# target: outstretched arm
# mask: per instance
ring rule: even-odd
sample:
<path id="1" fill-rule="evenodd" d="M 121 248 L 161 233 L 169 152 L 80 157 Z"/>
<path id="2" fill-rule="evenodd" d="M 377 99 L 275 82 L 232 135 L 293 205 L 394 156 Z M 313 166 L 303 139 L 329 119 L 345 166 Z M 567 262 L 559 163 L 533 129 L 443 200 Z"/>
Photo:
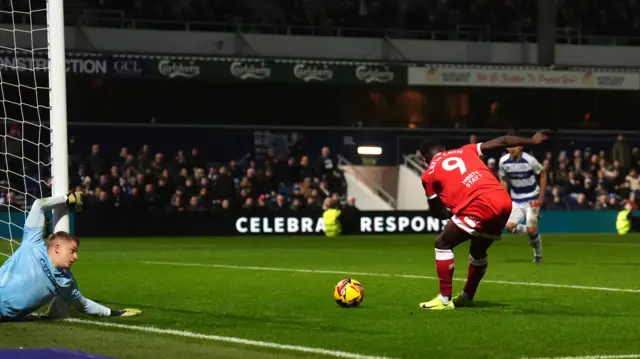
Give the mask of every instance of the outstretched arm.
<path id="1" fill-rule="evenodd" d="M 552 132 L 548 130 L 544 130 L 536 133 L 533 137 L 529 138 L 508 135 L 499 137 L 490 141 L 484 142 L 480 145 L 480 149 L 483 153 L 490 150 L 507 148 L 520 146 L 532 144 L 539 144 L 546 140 L 548 134 Z"/>
<path id="2" fill-rule="evenodd" d="M 52 197 L 37 199 L 32 206 L 25 222 L 24 229 L 23 239 L 22 243 L 27 243 L 36 244 L 44 241 L 43 234 L 46 217 L 45 215 L 47 211 L 62 209 L 66 208 L 67 204 L 67 196 L 55 196 L 57 197 Z"/>
<path id="3" fill-rule="evenodd" d="M 72 291 L 70 298 L 70 303 L 74 308 L 83 313 L 87 315 L 94 316 L 111 316 L 111 311 L 109 308 L 99 304 L 91 300 L 84 297 L 77 288 Z"/>
<path id="4" fill-rule="evenodd" d="M 90 316 L 102 317 L 105 316 L 131 316 L 140 315 L 142 311 L 135 309 L 113 310 L 83 296 L 79 290 L 74 277 L 70 272 L 66 272 L 66 283 L 62 288 L 59 296 L 55 298 L 49 310 L 48 317 L 52 319 L 68 317 L 70 313 L 68 309 L 71 305 L 80 312 Z"/>
<path id="5" fill-rule="evenodd" d="M 44 242 L 43 234 L 46 221 L 46 212 L 53 210 L 59 210 L 74 209 L 77 211 L 82 209 L 82 192 L 74 192 L 76 193 L 71 193 L 67 196 L 59 196 L 37 199 L 32 206 L 25 222 L 24 228 L 23 239 L 22 243 L 38 244 Z"/>

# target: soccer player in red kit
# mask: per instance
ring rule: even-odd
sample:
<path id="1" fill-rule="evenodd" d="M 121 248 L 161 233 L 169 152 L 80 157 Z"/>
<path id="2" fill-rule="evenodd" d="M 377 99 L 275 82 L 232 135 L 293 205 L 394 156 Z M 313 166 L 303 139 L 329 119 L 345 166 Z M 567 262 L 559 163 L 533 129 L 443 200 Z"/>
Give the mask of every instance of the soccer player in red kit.
<path id="1" fill-rule="evenodd" d="M 504 136 L 482 143 L 466 145 L 457 149 L 446 150 L 441 146 L 424 141 L 421 145 L 420 152 L 428 166 L 422 177 L 423 186 L 427 196 L 430 209 L 433 214 L 442 219 L 451 218 L 435 241 L 436 268 L 440 283 L 440 294 L 431 301 L 420 303 L 420 308 L 434 310 L 444 310 L 453 309 L 457 306 L 472 306 L 475 293 L 487 267 L 487 250 L 495 240 L 499 240 L 512 210 L 512 198 L 480 158 L 487 151 L 531 144 L 538 144 L 546 140 L 548 131 L 537 132 L 532 138 L 512 136 Z M 452 298 L 452 282 L 454 270 L 454 248 L 471 237 L 468 273 L 466 284 L 460 295 Z"/>

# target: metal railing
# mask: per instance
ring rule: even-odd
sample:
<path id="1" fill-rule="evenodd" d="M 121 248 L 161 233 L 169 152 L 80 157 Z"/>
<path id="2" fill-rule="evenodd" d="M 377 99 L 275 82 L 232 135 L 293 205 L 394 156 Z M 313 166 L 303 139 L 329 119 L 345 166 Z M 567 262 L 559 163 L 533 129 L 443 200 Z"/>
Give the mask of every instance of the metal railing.
<path id="1" fill-rule="evenodd" d="M 292 35 L 368 37 L 378 38 L 465 41 L 488 42 L 493 41 L 535 43 L 538 37 L 537 33 L 523 32 L 495 33 L 486 25 L 458 25 L 452 30 L 414 30 L 394 28 L 377 28 L 322 26 L 313 26 L 270 24 L 255 24 L 249 23 L 151 19 L 130 17 L 122 10 L 89 9 L 78 7 L 66 7 L 65 12 L 65 22 L 70 26 L 84 26 L 105 27 L 129 29 L 155 29 L 185 31 L 201 31 Z M 640 37 L 587 35 L 579 28 L 557 28 L 556 35 L 556 43 L 564 44 L 623 45 L 640 45 Z M 27 25 L 33 20 L 29 14 L 15 13 L 13 18 L 9 22 Z"/>
<path id="2" fill-rule="evenodd" d="M 397 204 L 396 199 L 375 182 L 368 179 L 359 172 L 347 159 L 340 155 L 338 155 L 338 166 L 341 167 L 345 166 L 349 166 L 350 168 L 349 172 L 353 174 L 356 179 L 365 185 L 394 209 L 397 209 Z"/>
<path id="3" fill-rule="evenodd" d="M 372 28 L 328 26 L 314 26 L 228 22 L 195 21 L 185 20 L 168 20 L 130 17 L 122 10 L 87 9 L 79 7 L 66 7 L 65 12 L 65 22 L 67 26 L 82 26 L 133 29 L 146 29 L 188 31 L 198 31 L 295 35 L 350 37 L 364 37 L 398 39 L 442 40 L 447 41 L 501 42 L 536 43 L 538 34 L 529 32 L 492 32 L 488 25 L 457 25 L 453 30 L 415 30 L 395 28 Z M 566 27 L 556 29 L 556 43 L 561 44 L 626 46 L 624 45 L 640 46 L 640 37 L 589 35 L 583 33 L 582 29 Z M 0 22 L 11 23 L 28 26 L 32 24 L 47 23 L 44 16 L 36 17 L 26 13 L 14 13 L 12 17 L 4 18 L 0 13 Z"/>
<path id="4" fill-rule="evenodd" d="M 403 155 L 404 163 L 404 165 L 411 169 L 412 170 L 420 176 L 422 176 L 422 175 L 426 169 L 426 168 L 423 163 L 422 159 L 420 159 L 418 155 L 414 154 L 411 154 L 407 155 Z"/>

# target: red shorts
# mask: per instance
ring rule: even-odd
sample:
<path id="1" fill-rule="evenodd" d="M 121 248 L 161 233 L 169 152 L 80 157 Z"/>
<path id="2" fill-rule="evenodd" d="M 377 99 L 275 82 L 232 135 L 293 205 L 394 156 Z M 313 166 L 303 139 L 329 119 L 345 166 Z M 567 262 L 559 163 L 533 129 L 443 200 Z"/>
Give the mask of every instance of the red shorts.
<path id="1" fill-rule="evenodd" d="M 503 228 L 505 227 L 512 210 L 512 199 L 506 191 L 492 191 L 494 192 L 485 193 L 474 199 L 465 207 L 457 212 L 451 219 L 456 226 L 466 232 L 473 236 L 479 236 L 495 240 L 500 239 Z"/>

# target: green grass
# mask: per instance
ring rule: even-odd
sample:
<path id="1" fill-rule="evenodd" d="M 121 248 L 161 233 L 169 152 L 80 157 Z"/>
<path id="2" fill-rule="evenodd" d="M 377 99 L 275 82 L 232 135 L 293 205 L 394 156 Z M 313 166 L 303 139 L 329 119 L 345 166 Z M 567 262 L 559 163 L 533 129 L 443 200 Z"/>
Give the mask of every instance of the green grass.
<path id="1" fill-rule="evenodd" d="M 634 289 L 639 292 L 627 292 L 486 282 L 482 284 L 477 295 L 478 307 L 445 312 L 420 311 L 417 305 L 437 294 L 437 281 L 432 279 L 380 276 L 374 274 L 408 274 L 434 277 L 433 236 L 390 236 L 326 238 L 318 237 L 149 238 L 83 239 L 74 272 L 84 296 L 113 307 L 138 307 L 144 311 L 141 317 L 95 319 L 78 314 L 78 318 L 223 336 L 397 358 L 505 358 L 640 354 L 640 236 L 547 236 L 544 241 L 545 264 L 531 264 L 531 250 L 525 236 L 508 236 L 490 249 L 487 280 Z M 53 322 L 0 324 L 0 348 L 63 347 L 121 358 L 315 358 L 319 355 L 130 330 L 59 321 Z M 363 283 L 366 295 L 362 307 L 353 309 L 337 308 L 332 297 L 333 286 L 348 274 L 148 264 L 144 261 L 319 270 L 362 274 L 352 276 Z M 465 278 L 468 260 L 467 244 L 456 249 L 456 277 Z M 459 291 L 465 282 L 455 281 L 453 291 Z"/>

